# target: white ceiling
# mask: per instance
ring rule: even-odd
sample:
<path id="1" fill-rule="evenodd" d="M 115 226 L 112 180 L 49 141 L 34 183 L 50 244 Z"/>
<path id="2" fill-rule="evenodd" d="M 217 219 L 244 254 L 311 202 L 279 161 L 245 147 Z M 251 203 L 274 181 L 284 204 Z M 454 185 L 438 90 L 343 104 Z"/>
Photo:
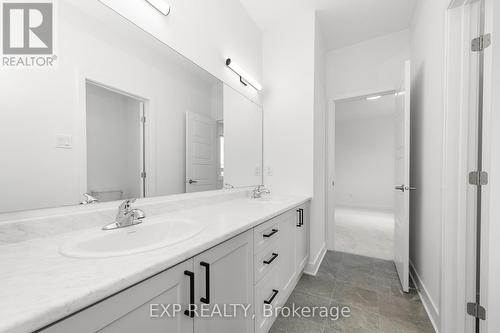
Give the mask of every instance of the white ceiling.
<path id="1" fill-rule="evenodd" d="M 337 49 L 394 32 L 409 28 L 415 5 L 417 0 L 240 0 L 257 25 L 265 32 L 278 22 L 291 21 L 299 13 L 305 10 L 312 9 L 317 10 L 320 26 L 329 50 Z"/>
<path id="2" fill-rule="evenodd" d="M 349 121 L 367 120 L 366 119 L 385 117 L 393 117 L 396 109 L 396 97 L 393 93 L 389 95 L 386 95 L 376 100 L 368 100 L 365 98 L 357 100 L 342 102 L 335 105 L 335 118 L 338 123 Z"/>

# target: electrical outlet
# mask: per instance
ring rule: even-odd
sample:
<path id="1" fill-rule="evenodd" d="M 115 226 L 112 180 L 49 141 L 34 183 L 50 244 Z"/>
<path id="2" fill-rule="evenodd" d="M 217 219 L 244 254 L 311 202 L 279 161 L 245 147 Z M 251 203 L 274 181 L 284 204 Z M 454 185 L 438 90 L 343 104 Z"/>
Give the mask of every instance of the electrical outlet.
<path id="1" fill-rule="evenodd" d="M 261 176 L 261 169 L 260 167 L 256 167 L 255 170 L 255 176 Z"/>
<path id="2" fill-rule="evenodd" d="M 272 176 L 273 175 L 273 171 L 271 167 L 267 167 L 267 176 Z"/>

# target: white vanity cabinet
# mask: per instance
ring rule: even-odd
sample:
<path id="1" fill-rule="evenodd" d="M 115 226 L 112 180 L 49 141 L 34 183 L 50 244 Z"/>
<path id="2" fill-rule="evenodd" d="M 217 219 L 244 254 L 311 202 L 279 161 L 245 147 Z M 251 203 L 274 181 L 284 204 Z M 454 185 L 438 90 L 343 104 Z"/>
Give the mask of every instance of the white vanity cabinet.
<path id="1" fill-rule="evenodd" d="M 251 306 L 247 317 L 243 316 L 243 310 L 239 311 L 237 318 L 222 318 L 218 317 L 208 318 L 195 317 L 194 322 L 194 333 L 223 333 L 227 332 L 250 333 L 254 332 L 254 325 L 252 317 L 253 313 L 253 260 L 254 256 L 253 243 L 253 234 L 250 230 L 199 255 L 194 258 L 194 267 L 196 279 L 195 301 L 199 309 L 202 304 L 211 311 L 218 310 L 214 306 L 218 307 L 220 311 L 224 311 L 224 305 L 241 304 Z M 226 310 L 232 312 L 233 308 L 230 307 Z"/>
<path id="2" fill-rule="evenodd" d="M 88 333 L 92 332 L 121 333 L 128 333 L 145 332 L 152 333 L 169 332 L 192 333 L 193 329 L 192 319 L 182 313 L 187 309 L 189 302 L 191 277 L 186 273 L 193 272 L 193 260 L 188 260 L 123 291 L 46 328 L 41 332 L 48 333 Z M 150 318 L 150 304 L 163 304 L 182 304 L 182 310 L 175 318 Z M 156 313 L 160 316 L 162 311 L 161 305 Z"/>
<path id="3" fill-rule="evenodd" d="M 157 333 L 267 333 L 274 322 L 274 317 L 263 317 L 263 304 L 269 304 L 274 307 L 283 305 L 296 285 L 308 259 L 308 237 L 309 205 L 305 204 L 288 211 L 167 270 L 149 278 L 49 326 L 38 332 L 49 333 L 90 333 L 94 332 L 117 333 L 134 333 L 138 332 Z M 243 310 L 239 308 L 238 317 L 228 318 L 214 317 L 208 318 L 200 317 L 202 306 L 211 314 L 216 306 L 220 312 L 232 311 L 232 304 L 252 305 L 247 315 L 243 317 Z M 173 314 L 173 304 L 180 304 L 179 310 L 173 318 L 167 315 L 164 309 Z M 195 305 L 196 312 L 190 312 L 190 303 Z"/>
<path id="4" fill-rule="evenodd" d="M 309 257 L 309 204 L 307 203 L 284 213 L 255 228 L 254 234 L 256 250 L 255 259 L 255 333 L 267 333 L 275 320 L 275 316 L 266 316 L 264 312 L 264 305 L 270 305 L 273 309 L 283 306 L 292 292 L 301 276 Z"/>

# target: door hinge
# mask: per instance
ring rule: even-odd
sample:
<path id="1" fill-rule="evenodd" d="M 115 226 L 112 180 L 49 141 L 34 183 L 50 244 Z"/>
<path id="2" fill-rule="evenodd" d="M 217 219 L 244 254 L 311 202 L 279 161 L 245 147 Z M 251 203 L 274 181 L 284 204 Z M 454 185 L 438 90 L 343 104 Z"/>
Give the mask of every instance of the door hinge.
<path id="1" fill-rule="evenodd" d="M 141 178 L 146 178 L 146 172 L 141 172 Z"/>
<path id="2" fill-rule="evenodd" d="M 474 171 L 469 173 L 469 184 L 474 185 L 487 185 L 488 183 L 488 173 L 483 171 Z"/>
<path id="3" fill-rule="evenodd" d="M 478 318 L 482 320 L 486 320 L 486 310 L 484 307 L 477 303 L 469 302 L 471 303 L 467 303 L 467 314 L 476 318 Z"/>
<path id="4" fill-rule="evenodd" d="M 141 117 L 141 122 L 144 123 L 146 123 L 146 117 L 144 116 Z"/>
<path id="5" fill-rule="evenodd" d="M 487 34 L 483 35 L 473 39 L 471 44 L 471 48 L 473 52 L 480 52 L 482 51 L 491 45 L 491 34 Z"/>

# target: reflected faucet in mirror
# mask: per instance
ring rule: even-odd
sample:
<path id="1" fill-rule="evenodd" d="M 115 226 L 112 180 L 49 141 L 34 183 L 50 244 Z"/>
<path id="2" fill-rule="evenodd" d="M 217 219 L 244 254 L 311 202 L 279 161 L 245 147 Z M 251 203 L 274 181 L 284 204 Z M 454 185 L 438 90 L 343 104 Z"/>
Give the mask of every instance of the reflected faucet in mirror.
<path id="1" fill-rule="evenodd" d="M 134 198 L 132 199 L 128 199 L 121 203 L 118 209 L 117 215 L 114 222 L 103 227 L 102 230 L 110 230 L 122 228 L 135 225 L 142 223 L 142 221 L 146 216 L 143 210 L 139 209 L 135 209 L 130 206 L 137 200 Z"/>
<path id="2" fill-rule="evenodd" d="M 85 193 L 84 195 L 83 193 L 83 198 L 81 202 L 80 203 L 81 205 L 85 205 L 90 204 L 97 203 L 99 200 L 91 195 L 87 193 Z"/>
<path id="3" fill-rule="evenodd" d="M 258 185 L 253 191 L 253 196 L 251 196 L 255 199 L 257 199 L 262 197 L 262 194 L 269 194 L 271 193 L 269 189 L 266 189 L 264 185 Z"/>

